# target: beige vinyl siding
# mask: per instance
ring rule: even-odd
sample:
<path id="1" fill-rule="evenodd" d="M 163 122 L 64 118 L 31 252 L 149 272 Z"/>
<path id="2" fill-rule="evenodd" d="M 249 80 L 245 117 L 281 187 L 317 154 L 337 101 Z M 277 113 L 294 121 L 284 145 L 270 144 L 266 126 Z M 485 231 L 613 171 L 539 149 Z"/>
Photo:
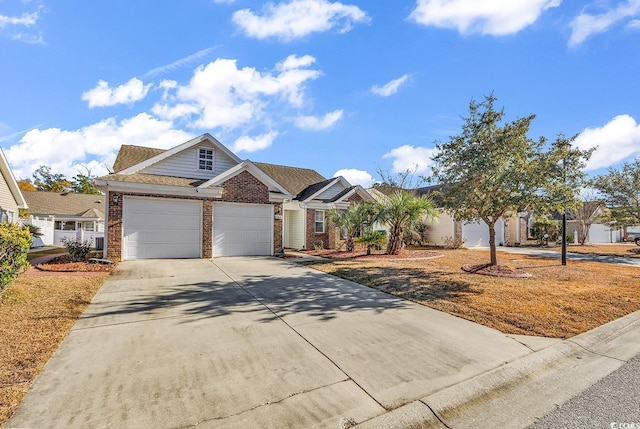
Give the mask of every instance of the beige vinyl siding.
<path id="1" fill-rule="evenodd" d="M 295 249 L 301 249 L 305 247 L 304 242 L 305 235 L 304 210 L 288 210 L 284 212 L 287 216 L 287 241 L 286 246 Z"/>
<path id="2" fill-rule="evenodd" d="M 169 176 L 180 177 L 203 179 L 209 179 L 214 177 L 235 166 L 236 162 L 210 144 L 204 143 L 187 149 L 140 171 L 140 173 Z M 214 150 L 213 171 L 207 170 L 201 170 L 198 168 L 199 164 L 198 151 L 200 148 Z"/>
<path id="3" fill-rule="evenodd" d="M 445 212 L 439 212 L 438 217 L 434 219 L 428 234 L 428 238 L 429 244 L 442 246 L 446 244 L 447 239 L 453 239 L 455 231 L 455 223 L 453 218 Z"/>
<path id="4" fill-rule="evenodd" d="M 341 192 L 344 191 L 345 187 L 340 183 L 338 182 L 332 186 L 328 189 L 324 191 L 314 198 L 314 199 L 325 200 L 330 200 Z"/>
<path id="5" fill-rule="evenodd" d="M 6 178 L 0 174 L 0 208 L 4 211 L 10 212 L 14 219 L 10 219 L 14 221 L 17 216 L 18 210 L 18 206 L 11 191 L 8 186 Z"/>

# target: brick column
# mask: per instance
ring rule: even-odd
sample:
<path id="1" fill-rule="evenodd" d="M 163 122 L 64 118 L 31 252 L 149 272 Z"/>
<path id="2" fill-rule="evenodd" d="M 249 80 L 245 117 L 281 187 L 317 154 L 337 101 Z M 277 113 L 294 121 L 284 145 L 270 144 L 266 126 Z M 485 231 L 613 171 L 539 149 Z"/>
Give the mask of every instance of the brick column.
<path id="1" fill-rule="evenodd" d="M 281 203 L 274 203 L 274 217 L 273 242 L 274 248 L 273 250 L 275 255 L 284 253 L 283 240 L 283 220 L 284 214 L 283 209 Z"/>
<path id="2" fill-rule="evenodd" d="M 208 259 L 212 257 L 212 226 L 213 204 L 211 200 L 203 200 L 202 217 L 202 258 Z"/>
<path id="3" fill-rule="evenodd" d="M 108 206 L 108 216 L 107 235 L 106 239 L 107 245 L 107 259 L 114 261 L 120 261 L 122 257 L 122 219 L 123 193 L 108 192 L 106 197 Z"/>

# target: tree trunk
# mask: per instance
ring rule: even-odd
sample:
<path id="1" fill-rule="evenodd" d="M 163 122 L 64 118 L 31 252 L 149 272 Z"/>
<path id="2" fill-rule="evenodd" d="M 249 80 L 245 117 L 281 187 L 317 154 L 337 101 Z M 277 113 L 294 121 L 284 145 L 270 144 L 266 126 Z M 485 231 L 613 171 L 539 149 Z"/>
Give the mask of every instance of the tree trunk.
<path id="1" fill-rule="evenodd" d="M 346 241 L 346 248 L 347 252 L 354 252 L 354 242 L 353 237 L 348 237 Z"/>
<path id="2" fill-rule="evenodd" d="M 403 243 L 402 240 L 402 234 L 403 230 L 402 227 L 393 227 L 390 232 L 389 243 L 388 242 L 387 254 L 392 255 L 397 255 L 401 251 Z"/>
<path id="3" fill-rule="evenodd" d="M 367 256 L 371 255 L 371 247 L 372 247 L 371 245 L 367 245 Z"/>
<path id="4" fill-rule="evenodd" d="M 495 238 L 495 222 L 493 223 L 488 225 L 489 227 L 489 238 L 491 265 L 497 265 L 497 254 Z"/>

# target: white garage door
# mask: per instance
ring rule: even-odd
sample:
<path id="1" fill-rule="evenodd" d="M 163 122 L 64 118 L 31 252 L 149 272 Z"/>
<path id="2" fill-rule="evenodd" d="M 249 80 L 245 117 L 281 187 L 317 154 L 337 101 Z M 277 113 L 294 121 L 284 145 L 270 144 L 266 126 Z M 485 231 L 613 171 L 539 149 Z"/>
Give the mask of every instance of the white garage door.
<path id="1" fill-rule="evenodd" d="M 201 202 L 184 200 L 153 198 L 129 197 L 125 196 L 123 208 L 123 259 L 180 258 L 201 258 L 201 245 L 202 207 Z"/>
<path id="2" fill-rule="evenodd" d="M 480 221 L 480 223 L 463 223 L 462 232 L 464 247 L 489 247 L 489 229 L 485 222 Z M 498 220 L 495 225 L 495 237 L 496 245 L 504 245 L 504 224 L 502 220 Z"/>
<path id="3" fill-rule="evenodd" d="M 271 205 L 257 204 L 215 203 L 213 210 L 213 256 L 234 256 L 269 255 L 273 254 L 273 210 Z"/>

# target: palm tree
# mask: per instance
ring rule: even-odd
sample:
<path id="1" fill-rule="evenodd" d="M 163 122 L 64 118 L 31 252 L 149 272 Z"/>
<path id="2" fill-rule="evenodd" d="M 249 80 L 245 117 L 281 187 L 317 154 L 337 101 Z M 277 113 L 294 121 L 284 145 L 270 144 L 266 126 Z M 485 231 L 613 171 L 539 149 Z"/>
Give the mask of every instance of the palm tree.
<path id="1" fill-rule="evenodd" d="M 377 230 L 373 231 L 370 231 L 364 234 L 355 241 L 366 246 L 367 248 L 367 255 L 370 255 L 372 247 L 377 246 L 381 246 L 385 244 L 386 238 L 385 231 Z"/>
<path id="2" fill-rule="evenodd" d="M 398 254 L 401 250 L 403 246 L 403 231 L 407 228 L 411 228 L 414 223 L 422 219 L 423 217 L 432 218 L 436 216 L 436 212 L 434 204 L 428 197 L 415 195 L 403 190 L 397 190 L 384 200 L 376 203 L 376 219 L 386 224 L 389 228 L 389 240 L 387 248 L 387 254 Z"/>
<path id="3" fill-rule="evenodd" d="M 347 252 L 354 252 L 354 239 L 357 232 L 370 225 L 374 212 L 371 204 L 367 202 L 362 202 L 357 204 L 350 206 L 348 210 L 339 210 L 335 209 L 328 212 L 328 219 L 336 225 L 340 230 L 345 232 L 346 236 L 346 248 Z"/>

